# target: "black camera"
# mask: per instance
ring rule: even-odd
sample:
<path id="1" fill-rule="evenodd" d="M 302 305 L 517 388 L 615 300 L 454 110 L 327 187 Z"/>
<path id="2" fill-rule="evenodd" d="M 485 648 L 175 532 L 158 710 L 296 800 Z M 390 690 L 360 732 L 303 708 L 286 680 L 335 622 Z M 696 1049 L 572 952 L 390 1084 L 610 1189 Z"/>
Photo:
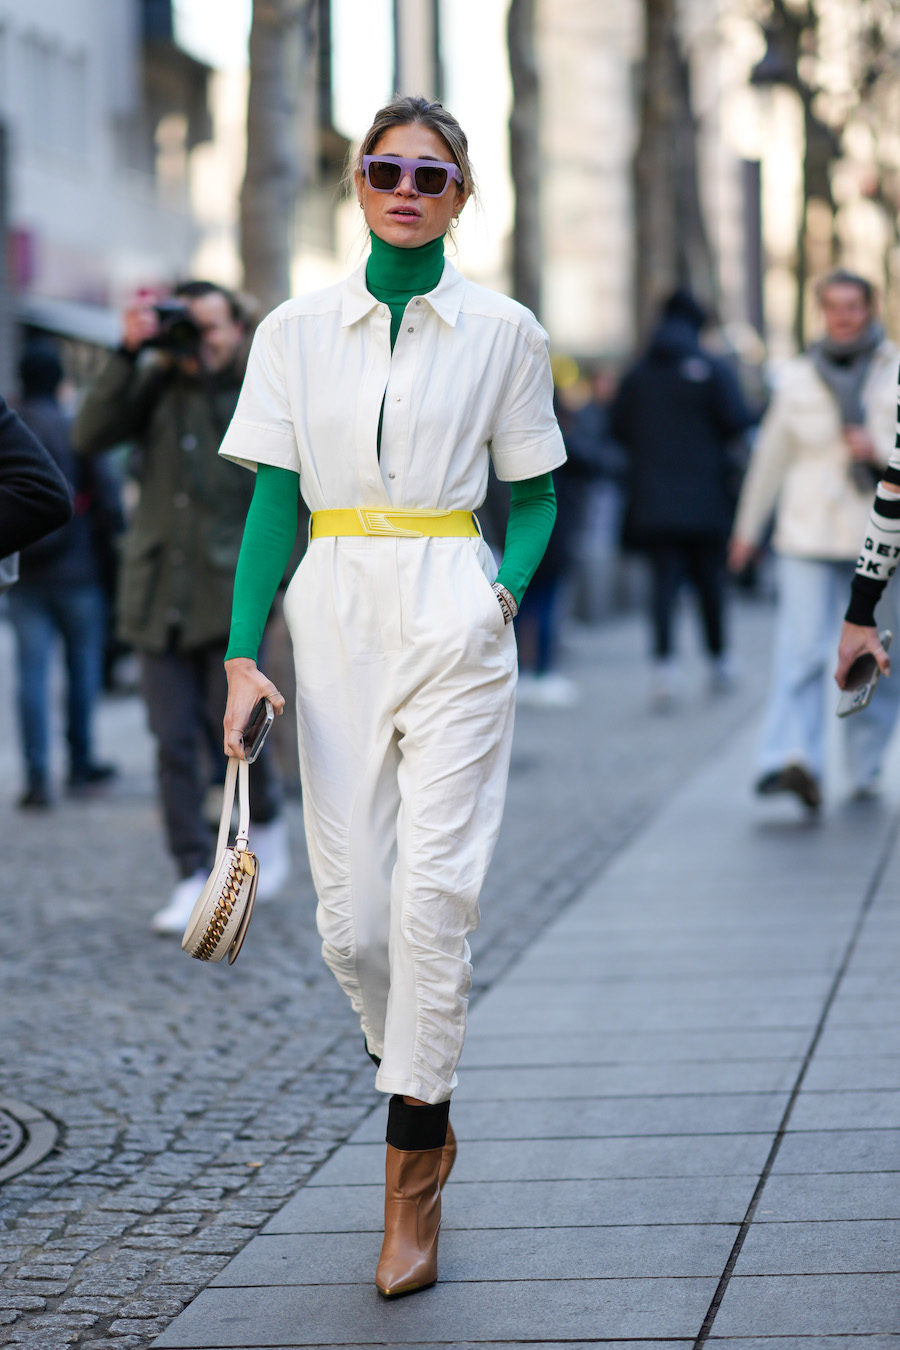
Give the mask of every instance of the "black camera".
<path id="1" fill-rule="evenodd" d="M 201 330 L 192 318 L 189 308 L 184 302 L 176 299 L 162 300 L 153 307 L 159 321 L 158 333 L 143 344 L 147 348 L 161 350 L 176 356 L 195 358 L 199 357 L 202 339 Z"/>

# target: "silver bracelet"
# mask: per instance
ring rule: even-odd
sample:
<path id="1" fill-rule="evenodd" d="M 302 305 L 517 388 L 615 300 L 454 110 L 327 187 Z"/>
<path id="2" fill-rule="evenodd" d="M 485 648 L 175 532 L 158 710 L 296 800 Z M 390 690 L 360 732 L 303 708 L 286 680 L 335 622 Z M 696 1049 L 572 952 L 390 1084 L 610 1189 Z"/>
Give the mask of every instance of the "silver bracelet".
<path id="1" fill-rule="evenodd" d="M 491 584 L 504 616 L 504 623 L 509 624 L 516 616 L 518 612 L 518 604 L 510 591 L 500 583 L 495 581 Z"/>

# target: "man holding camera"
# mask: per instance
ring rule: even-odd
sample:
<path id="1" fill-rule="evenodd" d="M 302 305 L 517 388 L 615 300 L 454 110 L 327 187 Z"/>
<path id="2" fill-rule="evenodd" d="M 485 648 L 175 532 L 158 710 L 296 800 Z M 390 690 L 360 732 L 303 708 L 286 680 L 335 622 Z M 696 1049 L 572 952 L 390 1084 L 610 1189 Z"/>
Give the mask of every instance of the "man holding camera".
<path id="1" fill-rule="evenodd" d="M 133 470 L 139 486 L 139 500 L 124 541 L 117 604 L 119 635 L 138 651 L 150 726 L 157 742 L 159 783 L 168 845 L 182 876 L 167 905 L 152 918 L 156 932 L 182 932 L 212 862 L 212 835 L 202 809 L 207 786 L 221 772 L 221 719 L 227 692 L 223 664 L 230 623 L 233 579 L 246 515 L 253 489 L 253 478 L 218 456 L 218 447 L 233 414 L 243 378 L 248 345 L 248 321 L 236 297 L 215 284 L 192 280 L 177 287 L 173 300 L 157 306 L 141 298 L 125 312 L 122 346 L 114 352 L 86 397 L 74 426 L 73 441 L 76 451 L 90 456 L 130 440 L 137 447 Z M 261 855 L 260 881 L 271 894 L 285 882 L 289 865 L 279 783 L 264 751 L 250 775 L 255 851 Z"/>

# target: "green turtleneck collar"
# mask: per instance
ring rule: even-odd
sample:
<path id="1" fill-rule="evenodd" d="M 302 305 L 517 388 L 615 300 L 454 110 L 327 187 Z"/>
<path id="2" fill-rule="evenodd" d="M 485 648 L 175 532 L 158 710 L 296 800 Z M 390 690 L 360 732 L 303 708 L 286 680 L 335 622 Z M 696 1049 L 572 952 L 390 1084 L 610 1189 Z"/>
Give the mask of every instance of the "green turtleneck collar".
<path id="1" fill-rule="evenodd" d="M 442 274 L 444 265 L 444 242 L 441 236 L 417 248 L 401 248 L 386 242 L 373 233 L 371 237 L 371 253 L 366 270 L 366 284 L 371 293 L 386 304 L 405 296 L 404 304 L 414 296 L 426 294 L 437 286 Z"/>

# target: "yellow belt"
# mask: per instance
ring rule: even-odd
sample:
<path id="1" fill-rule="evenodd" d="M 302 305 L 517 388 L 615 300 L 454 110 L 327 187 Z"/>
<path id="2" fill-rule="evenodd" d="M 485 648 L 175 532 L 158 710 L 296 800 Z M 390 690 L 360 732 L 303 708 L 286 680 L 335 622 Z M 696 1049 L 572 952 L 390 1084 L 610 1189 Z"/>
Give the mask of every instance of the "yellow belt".
<path id="1" fill-rule="evenodd" d="M 311 513 L 310 539 L 328 536 L 365 536 L 419 538 L 428 536 L 439 537 L 476 537 L 481 533 L 472 512 L 461 510 L 416 510 L 378 507 L 321 510 Z"/>

